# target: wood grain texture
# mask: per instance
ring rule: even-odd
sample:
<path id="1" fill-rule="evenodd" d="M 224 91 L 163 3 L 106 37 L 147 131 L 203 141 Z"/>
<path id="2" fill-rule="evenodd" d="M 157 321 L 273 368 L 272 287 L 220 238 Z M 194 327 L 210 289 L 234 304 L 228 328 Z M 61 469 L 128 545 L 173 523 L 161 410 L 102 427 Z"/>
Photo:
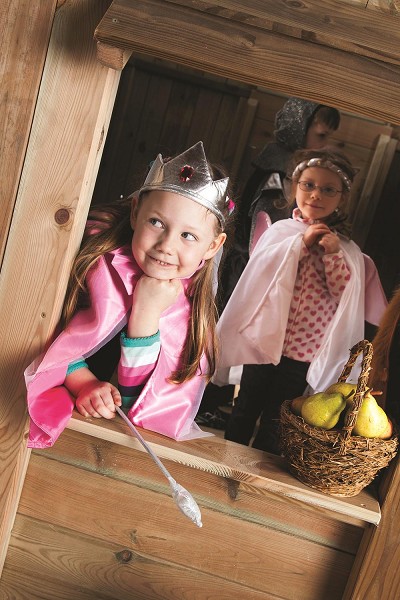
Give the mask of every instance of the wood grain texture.
<path id="1" fill-rule="evenodd" d="M 49 1 L 46 5 L 38 0 L 13 0 L 0 5 L 0 73 L 1 81 L 0 104 L 0 207 L 0 265 L 3 261 L 11 220 L 15 206 L 17 192 L 32 122 L 33 114 L 55 10 L 56 1 Z M 17 360 L 19 346 L 14 346 L 8 335 L 3 332 L 8 337 L 3 339 L 0 366 L 0 447 L 1 462 L 0 491 L 0 572 L 1 571 L 30 453 L 22 444 L 26 427 L 26 419 L 20 382 L 21 366 Z M 9 320 L 5 311 L 4 296 L 13 291 L 4 287 L 11 282 L 2 278 L 2 287 L 0 294 L 2 309 L 2 322 Z M 15 294 L 13 300 L 15 306 Z"/>
<path id="2" fill-rule="evenodd" d="M 179 512 L 169 494 L 168 487 L 143 453 L 96 442 L 95 453 L 89 436 L 67 432 L 67 438 L 57 453 L 64 456 L 64 462 L 45 451 L 32 455 L 4 572 L 5 582 L 9 572 L 20 573 L 22 579 L 31 581 L 34 590 L 36 580 L 60 580 L 60 588 L 67 582 L 97 591 L 122 599 L 128 591 L 122 586 L 128 584 L 142 598 L 144 581 L 153 581 L 154 585 L 147 598 L 217 597 L 258 598 L 260 593 L 301 600 L 340 599 L 354 558 L 349 547 L 335 550 L 332 524 L 323 530 L 323 516 L 316 519 L 313 527 L 310 516 L 301 536 L 299 526 L 290 529 L 283 517 L 272 526 L 272 514 L 260 494 L 256 502 L 229 499 L 228 491 L 214 475 L 204 474 L 198 483 L 190 467 L 181 468 L 192 481 L 193 492 L 201 507 L 204 524 L 202 530 L 197 528 Z M 123 565 L 116 564 L 117 554 L 131 553 L 132 559 Z M 352 529 L 336 523 L 342 536 L 341 544 L 345 544 L 346 531 Z M 76 460 L 76 446 L 82 450 L 82 458 L 76 466 L 67 462 Z M 182 588 L 180 594 L 173 590 L 180 579 Z M 23 560 L 27 552 L 31 557 L 28 567 Z M 305 535 L 307 527 L 315 535 Z M 215 493 L 219 501 L 213 502 Z M 87 460 L 91 453 L 92 464 Z"/>
<path id="3" fill-rule="evenodd" d="M 350 553 L 355 555 L 361 538 L 363 528 L 345 523 L 323 511 L 291 498 L 271 493 L 268 489 L 255 487 L 245 482 L 239 482 L 217 474 L 192 469 L 165 459 L 164 463 L 178 482 L 191 492 L 204 507 L 226 515 L 234 514 L 240 519 L 283 531 L 300 538 Z M 153 489 L 170 497 L 171 493 L 165 478 L 147 454 L 142 452 L 136 452 L 134 456 L 134 470 L 132 466 L 132 449 L 99 439 L 90 438 L 68 429 L 53 448 L 42 451 L 35 451 L 35 456 L 40 456 L 112 478 L 119 481 Z M 165 501 L 171 502 L 170 498 Z"/>
<path id="4" fill-rule="evenodd" d="M 26 149 L 37 95 L 56 5 L 56 0 L 50 0 L 45 3 L 35 0 L 11 0 L 0 5 L 0 77 L 1 81 L 0 104 L 0 205 L 2 209 L 0 213 L 0 265 L 3 257 Z"/>
<path id="5" fill-rule="evenodd" d="M 16 510 L 27 458 L 26 439 L 27 420 L 23 370 L 43 349 L 53 331 L 58 318 L 73 257 L 80 243 L 119 78 L 118 72 L 106 70 L 96 59 L 96 50 L 92 35 L 95 24 L 108 6 L 107 2 L 69 0 L 59 7 L 55 15 L 43 74 L 39 64 L 37 76 L 42 78 L 24 164 L 2 266 L 0 297 L 1 308 L 0 329 L 2 340 L 0 363 L 0 454 L 3 460 L 0 484 L 0 570 L 7 548 L 8 538 Z M 66 210 L 70 218 L 64 225 L 57 224 L 55 214 L 60 209 Z M 46 3 L 46 12 L 52 7 Z M 44 16 L 42 26 L 46 32 Z"/>
<path id="6" fill-rule="evenodd" d="M 363 490 L 357 497 L 347 498 L 337 498 L 320 493 L 296 480 L 287 470 L 284 459 L 249 447 L 239 446 L 241 452 L 238 452 L 238 445 L 215 436 L 184 442 L 178 442 L 149 431 L 142 431 L 146 440 L 161 459 L 171 460 L 178 463 L 260 488 L 306 504 L 327 512 L 338 519 L 361 527 L 368 523 L 378 524 L 380 520 L 380 511 L 379 504 L 371 490 Z M 68 425 L 69 429 L 144 452 L 143 448 L 130 432 L 126 424 L 119 418 L 109 421 L 102 419 L 85 419 L 75 412 Z"/>
<path id="7" fill-rule="evenodd" d="M 288 94 L 312 99 L 331 106 L 396 123 L 400 123 L 400 71 L 398 63 L 398 45 L 393 45 L 388 58 L 386 49 L 375 53 L 373 57 L 367 56 L 369 30 L 373 38 L 392 41 L 400 35 L 397 21 L 385 15 L 372 15 L 367 11 L 358 11 L 349 18 L 345 42 L 340 46 L 344 33 L 337 31 L 335 23 L 339 16 L 336 12 L 327 22 L 331 28 L 332 45 L 316 42 L 313 36 L 289 35 L 273 31 L 273 21 L 267 17 L 267 24 L 260 23 L 259 11 L 266 15 L 281 3 L 252 0 L 239 14 L 232 10 L 221 10 L 219 4 L 182 2 L 174 3 L 163 0 L 149 0 L 132 3 L 127 0 L 115 0 L 95 31 L 96 40 L 109 45 L 164 59 L 235 80 L 262 86 Z M 365 32 L 360 47 L 365 43 L 365 52 L 358 54 L 348 47 L 359 29 L 359 22 L 364 24 Z M 258 11 L 257 16 L 246 20 L 251 8 Z M 332 9 L 334 3 L 320 2 L 319 6 Z M 307 3 L 294 3 L 304 8 Z M 347 12 L 345 5 L 339 15 Z M 394 38 L 387 37 L 392 30 Z M 324 14 L 322 8 L 316 13 Z M 207 12 L 200 9 L 208 6 Z M 146 34 L 150 29 L 153 35 Z"/>
<path id="8" fill-rule="evenodd" d="M 183 600 L 187 598 L 229 600 L 233 598 L 248 600 L 261 600 L 269 597 L 254 588 L 248 589 L 243 583 L 235 583 L 221 576 L 214 577 L 202 572 L 182 567 L 173 562 L 173 556 L 165 560 L 157 560 L 144 553 L 115 544 L 28 519 L 23 518 L 16 523 L 15 540 L 9 554 L 10 570 L 5 570 L 2 583 L 5 594 L 12 590 L 14 595 L 9 596 L 16 600 L 28 599 L 43 600 L 121 600 Z M 126 562 L 120 559 L 124 552 L 131 558 Z"/>
<path id="9" fill-rule="evenodd" d="M 399 597 L 400 587 L 400 574 L 399 570 L 400 558 L 400 530 L 399 526 L 400 514 L 400 460 L 398 455 L 392 463 L 389 481 L 384 483 L 387 487 L 382 507 L 382 524 L 377 528 L 369 528 L 365 531 L 363 540 L 344 595 L 344 600 L 393 600 Z"/>
<path id="10" fill-rule="evenodd" d="M 358 6 L 341 0 L 339 9 L 337 0 L 304 0 L 300 2 L 265 0 L 248 0 L 245 4 L 240 0 L 164 0 L 172 5 L 179 5 L 241 23 L 255 26 L 262 29 L 282 32 L 289 36 L 297 36 L 316 44 L 344 50 L 350 53 L 400 65 L 400 33 L 399 29 L 400 19 L 387 14 L 372 14 L 365 10 L 365 2 Z M 129 0 L 114 0 L 114 4 L 128 5 Z"/>

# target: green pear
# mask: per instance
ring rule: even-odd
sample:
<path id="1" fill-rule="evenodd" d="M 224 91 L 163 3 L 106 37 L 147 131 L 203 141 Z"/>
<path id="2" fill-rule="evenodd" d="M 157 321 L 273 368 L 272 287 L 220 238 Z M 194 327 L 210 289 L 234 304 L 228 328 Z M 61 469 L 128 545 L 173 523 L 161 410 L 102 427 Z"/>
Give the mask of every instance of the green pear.
<path id="1" fill-rule="evenodd" d="M 333 384 L 326 389 L 324 393 L 333 393 L 340 392 L 345 398 L 348 405 L 352 402 L 352 397 L 353 397 L 357 387 L 357 384 L 345 382 L 339 382 L 334 384 Z"/>
<path id="2" fill-rule="evenodd" d="M 310 425 L 328 430 L 333 428 L 337 423 L 341 413 L 346 406 L 346 402 L 342 394 L 338 392 L 333 393 L 319 392 L 307 398 L 303 403 L 301 409 L 301 415 L 306 422 Z"/>
<path id="3" fill-rule="evenodd" d="M 377 403 L 375 399 L 371 394 L 367 393 L 364 397 L 363 401 L 358 413 L 356 422 L 353 429 L 353 435 L 357 435 L 369 438 L 379 438 L 387 436 L 386 432 L 390 429 L 389 420 L 385 412 Z"/>

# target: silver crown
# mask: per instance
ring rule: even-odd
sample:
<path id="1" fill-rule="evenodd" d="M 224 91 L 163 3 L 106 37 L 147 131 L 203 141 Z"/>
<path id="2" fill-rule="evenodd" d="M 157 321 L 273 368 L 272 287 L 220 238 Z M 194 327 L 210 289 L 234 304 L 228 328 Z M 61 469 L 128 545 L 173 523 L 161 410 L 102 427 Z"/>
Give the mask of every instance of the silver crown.
<path id="1" fill-rule="evenodd" d="M 147 191 L 160 190 L 176 193 L 186 197 L 202 205 L 216 216 L 223 228 L 225 224 L 225 218 L 219 207 L 226 194 L 229 178 L 214 181 L 211 176 L 204 150 L 203 142 L 199 141 L 195 145 L 176 157 L 164 163 L 160 153 L 153 163 L 143 185 L 139 191 L 139 195 Z"/>

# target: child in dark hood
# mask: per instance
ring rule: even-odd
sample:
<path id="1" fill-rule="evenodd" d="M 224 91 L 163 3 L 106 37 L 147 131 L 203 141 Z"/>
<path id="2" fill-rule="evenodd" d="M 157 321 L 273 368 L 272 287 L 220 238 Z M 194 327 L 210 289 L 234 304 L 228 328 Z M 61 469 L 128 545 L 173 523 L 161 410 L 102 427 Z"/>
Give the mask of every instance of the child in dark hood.
<path id="1" fill-rule="evenodd" d="M 338 129 L 340 122 L 340 112 L 336 109 L 311 101 L 293 97 L 287 100 L 280 111 L 276 114 L 274 135 L 275 141 L 267 144 L 252 163 L 255 169 L 245 186 L 238 209 L 235 234 L 235 245 L 226 261 L 221 284 L 223 291 L 222 307 L 226 304 L 249 258 L 249 247 L 252 243 L 257 223 L 257 215 L 262 211 L 264 218 L 269 219 L 269 224 L 289 216 L 284 185 L 288 164 L 295 151 L 301 149 L 319 149 L 326 145 L 333 132 Z M 264 230 L 266 224 L 262 224 Z"/>

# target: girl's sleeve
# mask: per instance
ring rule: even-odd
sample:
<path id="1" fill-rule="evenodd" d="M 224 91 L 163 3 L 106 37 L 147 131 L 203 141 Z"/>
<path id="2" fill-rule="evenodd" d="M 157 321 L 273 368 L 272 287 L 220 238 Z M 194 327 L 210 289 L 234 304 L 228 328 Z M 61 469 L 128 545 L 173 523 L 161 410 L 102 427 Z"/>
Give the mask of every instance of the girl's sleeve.
<path id="1" fill-rule="evenodd" d="M 326 282 L 330 295 L 335 302 L 339 304 L 343 292 L 350 278 L 350 270 L 346 262 L 342 251 L 340 250 L 339 252 L 331 254 L 324 255 L 323 259 L 325 266 L 325 270 Z"/>
<path id="2" fill-rule="evenodd" d="M 121 333 L 121 355 L 118 367 L 118 385 L 122 398 L 123 407 L 130 408 L 138 397 L 154 369 L 160 352 L 160 331 L 150 337 L 134 338 L 128 338 L 124 332 Z"/>
<path id="3" fill-rule="evenodd" d="M 67 376 L 73 372 L 79 369 L 84 368 L 89 368 L 88 363 L 84 360 L 83 356 L 82 358 L 78 359 L 73 362 L 69 364 L 66 375 Z"/>

